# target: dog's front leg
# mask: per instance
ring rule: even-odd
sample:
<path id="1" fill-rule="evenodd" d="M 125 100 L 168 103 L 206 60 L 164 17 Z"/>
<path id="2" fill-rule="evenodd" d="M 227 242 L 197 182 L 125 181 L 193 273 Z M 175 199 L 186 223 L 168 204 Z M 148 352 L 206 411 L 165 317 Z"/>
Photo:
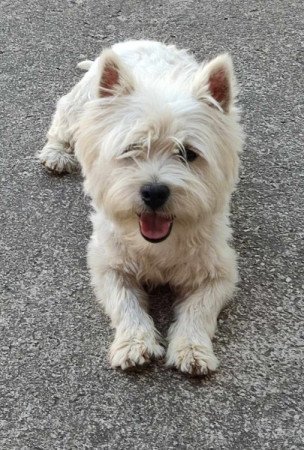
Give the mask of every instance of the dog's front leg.
<path id="1" fill-rule="evenodd" d="M 101 277 L 93 277 L 93 282 L 95 286 L 95 290 L 98 298 L 104 306 L 106 313 L 110 316 L 113 326 L 116 330 L 115 338 L 110 349 L 110 359 L 112 367 L 118 367 L 125 369 L 149 362 L 152 357 L 161 357 L 164 353 L 164 349 L 159 343 L 159 335 L 156 330 L 152 319 L 146 311 L 146 305 L 147 301 L 146 294 L 143 289 L 130 279 L 126 279 L 123 274 L 119 274 L 113 270 L 109 270 Z"/>
<path id="2" fill-rule="evenodd" d="M 183 372 L 195 375 L 202 375 L 215 370 L 218 365 L 218 361 L 214 354 L 211 340 L 215 333 L 217 321 L 217 316 L 228 298 L 232 295 L 235 283 L 229 280 L 211 280 L 205 282 L 205 284 L 177 304 L 176 309 L 176 320 L 171 326 L 169 330 L 168 337 L 169 343 L 167 353 L 167 365 L 176 367 Z"/>

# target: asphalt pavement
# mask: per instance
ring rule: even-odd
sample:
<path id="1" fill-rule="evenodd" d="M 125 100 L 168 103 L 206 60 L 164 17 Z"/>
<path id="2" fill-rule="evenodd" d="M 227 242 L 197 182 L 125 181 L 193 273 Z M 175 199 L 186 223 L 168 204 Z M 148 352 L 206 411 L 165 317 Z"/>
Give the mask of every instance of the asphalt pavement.
<path id="1" fill-rule="evenodd" d="M 303 200 L 304 196 L 303 113 L 303 4 L 301 0 L 229 1 L 169 0 L 165 1 L 37 0 L 0 0 L 0 258 L 0 446 L 1 450 L 108 449 L 217 449 L 251 450 L 304 449 L 303 341 L 303 258 Z M 241 280 L 237 297 L 220 315 L 214 350 L 222 363 L 216 375 L 200 380 L 191 379 L 158 363 L 141 372 L 125 373 L 110 369 L 106 355 L 113 333 L 91 290 L 86 263 L 86 246 L 91 232 L 89 200 L 83 195 L 81 175 L 53 176 L 40 167 L 34 155 L 43 145 L 56 100 L 70 89 L 81 75 L 75 64 L 83 59 L 96 57 L 102 48 L 129 38 L 156 39 L 190 49 L 200 61 L 227 50 L 232 54 L 241 88 L 240 100 L 247 139 L 243 155 L 239 187 L 233 198 L 232 213 L 235 246 L 238 252 Z M 165 328 L 170 306 L 170 296 L 164 288 L 150 299 L 159 326 Z"/>

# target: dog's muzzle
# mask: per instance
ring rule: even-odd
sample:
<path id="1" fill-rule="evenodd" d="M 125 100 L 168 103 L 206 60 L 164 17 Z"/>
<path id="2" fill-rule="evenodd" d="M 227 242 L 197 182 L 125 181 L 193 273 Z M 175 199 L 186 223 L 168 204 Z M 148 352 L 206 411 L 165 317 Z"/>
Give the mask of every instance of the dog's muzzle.
<path id="1" fill-rule="evenodd" d="M 140 190 L 141 197 L 145 205 L 149 208 L 149 212 L 142 213 L 139 217 L 139 221 L 140 231 L 143 237 L 149 242 L 156 243 L 163 241 L 168 237 L 172 229 L 173 219 L 171 216 L 166 216 L 156 211 L 165 204 L 170 195 L 170 191 L 167 185 L 156 183 L 148 183 L 150 184 L 143 185 Z"/>

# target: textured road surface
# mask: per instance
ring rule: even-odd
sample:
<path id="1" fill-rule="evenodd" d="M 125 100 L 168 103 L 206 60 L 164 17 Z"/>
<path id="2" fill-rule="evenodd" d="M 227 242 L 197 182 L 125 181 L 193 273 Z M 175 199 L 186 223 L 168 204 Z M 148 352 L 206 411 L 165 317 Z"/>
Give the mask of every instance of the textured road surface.
<path id="1" fill-rule="evenodd" d="M 147 1 L 55 0 L 45 1 L 0 0 L 1 35 L 0 160 L 1 192 L 0 199 L 1 241 L 0 392 L 0 449 L 21 449 L 289 449 L 304 449 L 303 342 L 303 102 L 303 26 L 303 1 L 242 1 L 198 1 L 185 0 Z M 112 333 L 107 320 L 96 304 L 90 287 L 85 258 L 86 246 L 91 228 L 88 218 L 89 202 L 83 195 L 80 175 L 55 177 L 45 172 L 35 160 L 34 154 L 42 146 L 56 99 L 70 88 L 80 76 L 75 66 L 83 57 L 95 57 L 103 47 L 128 38 L 149 38 L 171 42 L 190 49 L 200 60 L 228 49 L 234 58 L 237 75 L 242 87 L 240 98 L 247 139 L 239 188 L 233 199 L 233 221 L 241 275 L 240 290 L 234 302 L 221 314 L 214 348 L 221 361 L 221 369 L 213 377 L 200 381 L 187 378 L 158 364 L 141 373 L 127 374 L 110 370 L 106 356 Z M 169 295 L 162 291 L 152 302 L 162 327 Z"/>

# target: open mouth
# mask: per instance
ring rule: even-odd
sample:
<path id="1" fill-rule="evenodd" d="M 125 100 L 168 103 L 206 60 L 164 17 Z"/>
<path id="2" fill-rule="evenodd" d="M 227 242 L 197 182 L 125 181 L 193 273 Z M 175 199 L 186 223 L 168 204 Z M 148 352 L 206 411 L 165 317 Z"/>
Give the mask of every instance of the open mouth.
<path id="1" fill-rule="evenodd" d="M 172 216 L 164 216 L 156 213 L 150 212 L 152 213 L 143 213 L 139 215 L 139 225 L 141 234 L 143 238 L 152 243 L 158 243 L 164 241 L 170 234 L 173 224 L 173 220 Z"/>

